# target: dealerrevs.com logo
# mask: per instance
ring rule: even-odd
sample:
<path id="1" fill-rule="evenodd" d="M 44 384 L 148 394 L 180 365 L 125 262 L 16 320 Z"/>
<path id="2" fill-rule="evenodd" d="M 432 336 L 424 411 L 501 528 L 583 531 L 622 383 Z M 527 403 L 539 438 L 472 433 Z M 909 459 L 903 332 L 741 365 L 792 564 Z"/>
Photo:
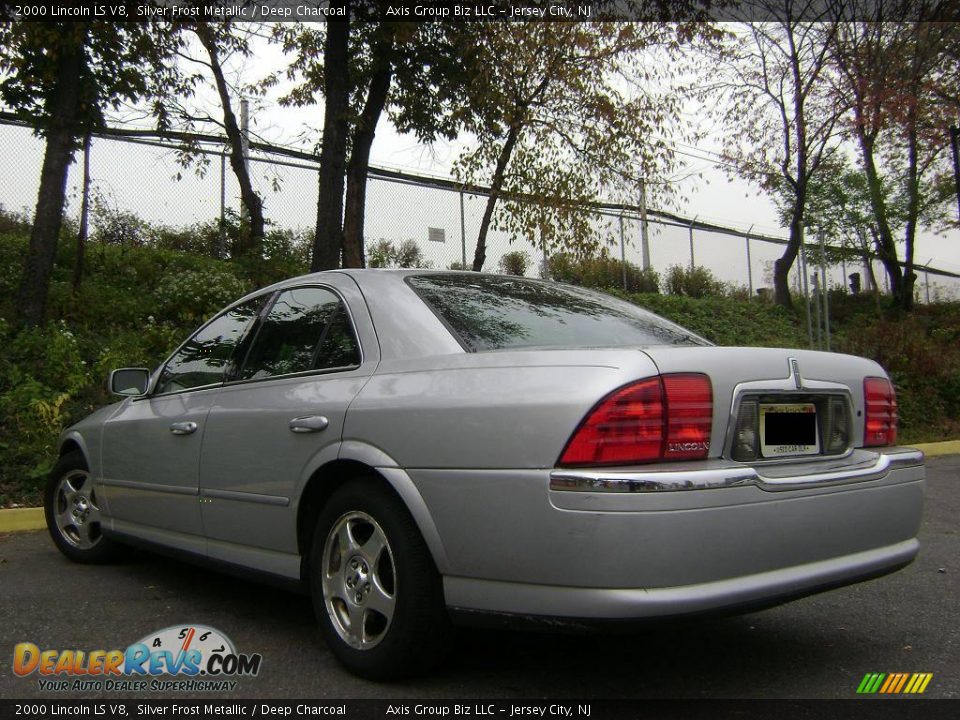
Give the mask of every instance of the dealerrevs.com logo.
<path id="1" fill-rule="evenodd" d="M 238 686 L 237 677 L 253 677 L 259 673 L 262 657 L 259 653 L 247 654 L 237 652 L 233 643 L 226 635 L 212 627 L 195 624 L 169 627 L 146 636 L 123 650 L 42 649 L 33 643 L 23 642 L 14 646 L 13 669 L 15 674 L 23 678 L 37 674 L 39 690 L 46 691 L 232 691 Z"/>

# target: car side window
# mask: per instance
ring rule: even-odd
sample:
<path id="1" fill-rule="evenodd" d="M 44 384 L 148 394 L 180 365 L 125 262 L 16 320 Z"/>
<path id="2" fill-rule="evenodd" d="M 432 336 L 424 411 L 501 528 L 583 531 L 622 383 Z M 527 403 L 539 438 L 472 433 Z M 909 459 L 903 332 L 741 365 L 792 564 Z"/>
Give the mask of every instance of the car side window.
<path id="1" fill-rule="evenodd" d="M 240 380 L 260 379 L 312 370 L 357 366 L 360 361 L 359 349 L 347 311 L 339 297 L 331 291 L 320 287 L 301 287 L 282 292 L 262 321 L 240 373 Z"/>
<path id="2" fill-rule="evenodd" d="M 155 390 L 156 394 L 181 391 L 222 382 L 230 367 L 240 343 L 262 308 L 264 296 L 229 309 L 206 325 L 181 347 L 163 368 Z"/>

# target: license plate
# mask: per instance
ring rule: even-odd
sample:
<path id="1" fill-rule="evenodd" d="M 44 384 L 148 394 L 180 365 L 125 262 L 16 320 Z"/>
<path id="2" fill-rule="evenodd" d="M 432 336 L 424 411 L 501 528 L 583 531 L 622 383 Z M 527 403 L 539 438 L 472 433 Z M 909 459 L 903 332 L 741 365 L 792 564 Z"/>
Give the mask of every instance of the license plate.
<path id="1" fill-rule="evenodd" d="M 814 455 L 820 452 L 816 413 L 816 406 L 812 403 L 795 403 L 791 404 L 759 404 L 760 449 L 762 457 L 780 457 Z"/>

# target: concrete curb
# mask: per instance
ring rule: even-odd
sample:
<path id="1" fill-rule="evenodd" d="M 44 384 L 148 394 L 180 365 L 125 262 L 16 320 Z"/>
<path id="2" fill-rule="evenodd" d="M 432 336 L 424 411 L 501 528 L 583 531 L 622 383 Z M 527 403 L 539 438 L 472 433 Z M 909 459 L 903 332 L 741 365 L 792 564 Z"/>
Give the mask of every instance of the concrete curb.
<path id="1" fill-rule="evenodd" d="M 46 525 L 43 508 L 36 507 L 34 508 L 20 508 L 0 510 L 0 533 L 45 529 Z M 909 446 L 924 452 L 927 457 L 934 457 L 955 454 L 960 454 L 960 439 L 935 443 L 915 444 Z"/>
<path id="2" fill-rule="evenodd" d="M 911 446 L 924 452 L 927 457 L 934 457 L 953 454 L 960 454 L 960 440 L 953 440 L 941 442 L 920 444 L 915 444 Z"/>
<path id="3" fill-rule="evenodd" d="M 44 529 L 46 526 L 44 512 L 43 508 L 38 507 L 34 508 L 19 508 L 0 510 L 0 533 Z"/>

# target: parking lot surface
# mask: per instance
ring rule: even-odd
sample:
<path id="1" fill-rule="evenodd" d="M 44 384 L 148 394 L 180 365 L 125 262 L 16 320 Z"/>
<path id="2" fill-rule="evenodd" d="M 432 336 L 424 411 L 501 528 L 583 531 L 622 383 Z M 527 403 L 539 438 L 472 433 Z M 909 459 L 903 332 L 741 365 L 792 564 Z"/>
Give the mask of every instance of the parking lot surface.
<path id="1" fill-rule="evenodd" d="M 0 698 L 51 697 L 39 688 L 36 674 L 21 679 L 12 672 L 13 645 L 28 641 L 43 649 L 121 649 L 152 632 L 178 624 L 203 624 L 219 629 L 232 639 L 239 652 L 263 654 L 259 676 L 241 679 L 233 693 L 200 693 L 196 697 L 313 698 L 851 698 L 866 673 L 934 673 L 923 698 L 960 698 L 960 455 L 928 460 L 928 490 L 919 557 L 911 566 L 893 575 L 748 615 L 661 624 L 630 635 L 576 636 L 497 631 L 462 630 L 453 639 L 449 659 L 431 676 L 387 685 L 363 681 L 341 670 L 319 636 L 309 598 L 142 552 L 120 565 L 97 567 L 74 565 L 61 556 L 43 531 L 0 535 Z M 182 697 L 186 694 L 116 693 L 112 697 Z M 110 693 L 74 693 L 73 697 L 111 697 Z"/>

